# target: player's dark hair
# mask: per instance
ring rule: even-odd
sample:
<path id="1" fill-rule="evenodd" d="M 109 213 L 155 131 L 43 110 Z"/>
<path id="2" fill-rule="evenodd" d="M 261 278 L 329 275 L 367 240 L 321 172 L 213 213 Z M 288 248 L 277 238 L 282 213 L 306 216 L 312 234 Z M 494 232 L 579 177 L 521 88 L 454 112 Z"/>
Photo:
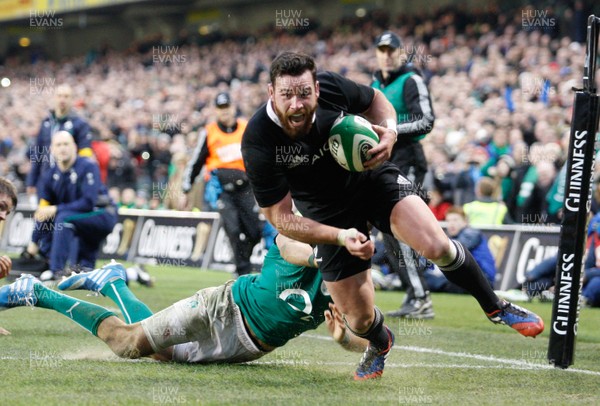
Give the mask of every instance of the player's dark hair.
<path id="1" fill-rule="evenodd" d="M 16 188 L 12 182 L 7 179 L 3 177 L 0 177 L 0 194 L 3 194 L 7 196 L 12 200 L 13 206 L 14 207 L 18 206 L 17 205 L 18 198 L 17 196 L 17 192 Z"/>
<path id="2" fill-rule="evenodd" d="M 277 77 L 284 75 L 299 76 L 303 74 L 306 70 L 310 71 L 314 82 L 316 79 L 316 64 L 313 58 L 307 54 L 296 52 L 286 51 L 279 54 L 272 62 L 270 70 L 270 79 L 273 86 Z"/>

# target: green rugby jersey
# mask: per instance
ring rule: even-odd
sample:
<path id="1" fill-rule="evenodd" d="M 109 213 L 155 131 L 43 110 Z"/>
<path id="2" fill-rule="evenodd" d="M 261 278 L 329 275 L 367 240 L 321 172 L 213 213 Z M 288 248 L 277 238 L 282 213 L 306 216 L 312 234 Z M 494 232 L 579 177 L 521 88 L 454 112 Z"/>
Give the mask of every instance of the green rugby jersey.
<path id="1" fill-rule="evenodd" d="M 399 76 L 392 82 L 385 87 L 378 79 L 374 81 L 371 86 L 383 92 L 387 99 L 393 106 L 397 114 L 397 118 L 398 124 L 409 122 L 415 119 L 411 113 L 404 99 L 404 87 L 407 80 L 409 78 L 415 74 L 415 72 L 410 71 Z M 422 140 L 427 134 L 420 134 L 412 138 L 416 140 Z"/>
<path id="2" fill-rule="evenodd" d="M 239 307 L 248 324 L 256 336 L 263 342 L 272 346 L 281 347 L 289 340 L 310 329 L 314 329 L 324 321 L 324 312 L 331 300 L 318 269 L 290 264 L 283 259 L 276 244 L 273 244 L 265 257 L 261 275 L 257 274 L 241 276 L 232 286 L 232 293 L 235 302 Z"/>

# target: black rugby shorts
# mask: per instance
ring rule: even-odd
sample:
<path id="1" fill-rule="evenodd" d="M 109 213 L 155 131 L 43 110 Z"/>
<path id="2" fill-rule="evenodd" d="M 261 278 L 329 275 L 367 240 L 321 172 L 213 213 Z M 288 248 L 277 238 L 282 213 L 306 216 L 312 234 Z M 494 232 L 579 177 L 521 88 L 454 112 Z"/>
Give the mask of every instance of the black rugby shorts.
<path id="1" fill-rule="evenodd" d="M 413 184 L 401 174 L 400 170 L 393 164 L 387 162 L 378 168 L 364 173 L 366 178 L 361 187 L 353 191 L 352 197 L 340 199 L 335 211 L 326 218 L 316 218 L 307 213 L 307 217 L 328 225 L 346 229 L 355 228 L 368 236 L 368 222 L 384 233 L 391 233 L 390 224 L 390 215 L 395 204 L 407 196 L 415 193 Z M 321 259 L 320 270 L 325 281 L 338 281 L 370 269 L 371 264 L 370 260 L 362 260 L 350 254 L 346 248 L 340 246 L 319 244 L 317 248 L 315 257 Z"/>

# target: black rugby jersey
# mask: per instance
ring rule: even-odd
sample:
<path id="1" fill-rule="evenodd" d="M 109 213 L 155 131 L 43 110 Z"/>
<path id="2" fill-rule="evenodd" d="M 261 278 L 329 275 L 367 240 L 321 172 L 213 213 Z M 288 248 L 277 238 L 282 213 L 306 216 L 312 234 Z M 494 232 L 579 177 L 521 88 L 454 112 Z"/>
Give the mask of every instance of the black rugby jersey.
<path id="1" fill-rule="evenodd" d="M 242 153 L 247 173 L 258 203 L 262 207 L 269 207 L 281 201 L 289 191 L 301 213 L 305 214 L 312 213 L 312 218 L 325 216 L 339 204 L 353 200 L 364 179 L 363 173 L 346 171 L 335 161 L 328 148 L 328 136 L 333 123 L 341 114 L 360 114 L 368 109 L 374 97 L 374 90 L 370 87 L 358 84 L 332 72 L 318 72 L 317 77 L 320 87 L 316 117 L 309 134 L 296 140 L 291 140 L 277 123 L 276 115 L 269 101 L 259 109 L 249 121 L 242 140 Z"/>

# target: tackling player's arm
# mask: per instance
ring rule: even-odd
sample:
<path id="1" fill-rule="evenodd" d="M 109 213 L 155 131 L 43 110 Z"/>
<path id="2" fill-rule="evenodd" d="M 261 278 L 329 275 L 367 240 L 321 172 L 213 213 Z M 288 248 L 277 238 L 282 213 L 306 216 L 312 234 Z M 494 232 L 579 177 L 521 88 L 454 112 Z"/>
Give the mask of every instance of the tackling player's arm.
<path id="1" fill-rule="evenodd" d="M 351 254 L 365 260 L 371 258 L 374 253 L 374 246 L 372 241 L 366 236 L 355 229 L 342 229 L 326 225 L 315 221 L 305 217 L 296 216 L 292 210 L 292 200 L 290 192 L 281 200 L 273 205 L 262 208 L 264 215 L 275 228 L 282 234 L 294 240 L 303 242 L 309 244 L 327 244 L 345 246 Z"/>
<path id="2" fill-rule="evenodd" d="M 313 248 L 308 244 L 293 240 L 279 233 L 276 237 L 276 243 L 282 257 L 286 261 L 295 265 L 314 268 L 318 268 L 318 264 L 315 260 Z"/>
<path id="3" fill-rule="evenodd" d="M 350 332 L 348 330 L 341 314 L 333 302 L 329 304 L 329 310 L 324 311 L 326 325 L 333 339 L 346 350 L 356 352 L 364 352 L 368 345 L 368 340 L 356 336 Z"/>
<path id="4" fill-rule="evenodd" d="M 3 255 L 4 256 L 0 256 L 0 279 L 6 277 L 9 273 L 12 267 L 12 262 L 9 256 Z"/>
<path id="5" fill-rule="evenodd" d="M 380 140 L 379 144 L 370 150 L 372 158 L 364 164 L 365 168 L 372 169 L 380 165 L 391 157 L 392 150 L 397 138 L 397 121 L 395 109 L 382 92 L 375 88 L 374 96 L 369 107 L 362 115 L 369 121 L 378 124 L 373 124 L 373 128 L 379 136 Z"/>

